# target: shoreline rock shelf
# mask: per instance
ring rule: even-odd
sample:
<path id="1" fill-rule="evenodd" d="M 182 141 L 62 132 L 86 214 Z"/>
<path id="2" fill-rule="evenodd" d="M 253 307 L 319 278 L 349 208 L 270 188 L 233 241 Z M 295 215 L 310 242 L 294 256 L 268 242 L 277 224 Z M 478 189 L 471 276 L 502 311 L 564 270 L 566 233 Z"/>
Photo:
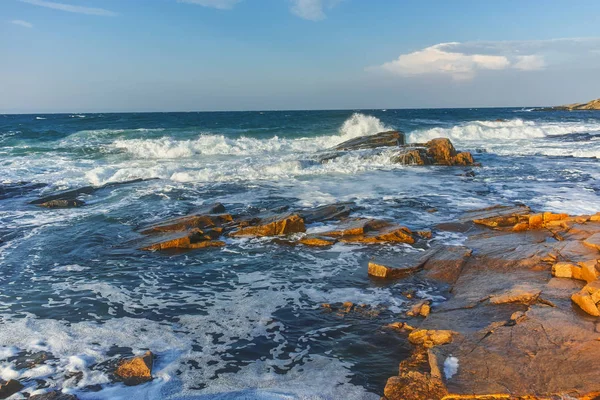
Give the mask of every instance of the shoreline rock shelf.
<path id="1" fill-rule="evenodd" d="M 400 363 L 399 374 L 387 380 L 383 400 L 454 399 L 535 399 L 560 398 L 595 399 L 600 393 L 598 358 L 600 354 L 600 249 L 590 245 L 600 231 L 600 214 L 583 216 L 551 213 L 535 213 L 525 206 L 497 206 L 465 213 L 456 224 L 444 224 L 439 227 L 468 233 L 463 249 L 448 254 L 463 254 L 460 267 L 448 268 L 433 261 L 431 255 L 417 275 L 449 285 L 447 300 L 431 304 L 425 315 L 419 313 L 416 306 L 409 312 L 415 317 L 425 317 L 407 338 L 415 346 L 412 355 Z M 397 329 L 398 334 L 408 333 Z"/>

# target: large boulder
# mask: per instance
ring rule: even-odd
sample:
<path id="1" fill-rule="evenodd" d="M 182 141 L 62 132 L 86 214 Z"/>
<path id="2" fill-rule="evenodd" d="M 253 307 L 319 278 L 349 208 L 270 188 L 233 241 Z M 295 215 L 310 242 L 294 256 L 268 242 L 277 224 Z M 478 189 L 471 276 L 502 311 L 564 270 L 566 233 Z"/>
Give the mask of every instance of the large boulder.
<path id="1" fill-rule="evenodd" d="M 457 152 L 450 140 L 446 138 L 436 138 L 424 144 L 412 144 L 405 147 L 392 156 L 392 161 L 398 163 L 408 165 L 434 165 L 457 166 L 463 166 L 476 165 L 472 156 L 469 152 Z"/>
<path id="2" fill-rule="evenodd" d="M 12 379 L 9 380 L 1 383 L 0 384 L 0 399 L 5 399 L 20 391 L 20 390 L 24 388 L 24 387 L 19 381 Z"/>
<path id="3" fill-rule="evenodd" d="M 154 354 L 148 350 L 143 356 L 134 357 L 129 359 L 122 359 L 119 363 L 114 373 L 116 379 L 123 382 L 125 385 L 129 386 L 138 385 L 152 380 L 152 370 Z"/>
<path id="4" fill-rule="evenodd" d="M 403 132 L 397 131 L 387 131 L 385 132 L 381 132 L 374 135 L 360 137 L 351 139 L 340 144 L 335 147 L 334 150 L 341 151 L 347 151 L 363 149 L 371 149 L 381 147 L 386 147 L 401 146 L 405 144 L 405 136 Z"/>

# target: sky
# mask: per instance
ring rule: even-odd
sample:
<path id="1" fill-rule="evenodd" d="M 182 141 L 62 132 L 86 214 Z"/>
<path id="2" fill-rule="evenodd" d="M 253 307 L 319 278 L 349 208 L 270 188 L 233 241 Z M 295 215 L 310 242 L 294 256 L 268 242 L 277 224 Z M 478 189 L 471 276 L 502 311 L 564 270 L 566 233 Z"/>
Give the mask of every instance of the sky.
<path id="1" fill-rule="evenodd" d="M 170 111 L 412 108 L 538 106 L 588 101 L 600 97 L 600 1 L 518 0 L 489 1 L 475 0 L 431 1 L 359 0 L 0 0 L 0 113 Z"/>

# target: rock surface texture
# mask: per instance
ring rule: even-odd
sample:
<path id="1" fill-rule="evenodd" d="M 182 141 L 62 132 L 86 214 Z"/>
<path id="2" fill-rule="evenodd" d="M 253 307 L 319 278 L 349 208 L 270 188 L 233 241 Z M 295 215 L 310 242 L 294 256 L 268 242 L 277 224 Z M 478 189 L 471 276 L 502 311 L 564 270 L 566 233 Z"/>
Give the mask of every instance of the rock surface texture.
<path id="1" fill-rule="evenodd" d="M 600 249 L 593 245 L 600 230 L 600 223 L 595 216 L 574 216 L 552 213 L 535 213 L 525 206 L 493 207 L 466 213 L 458 223 L 444 226 L 468 233 L 463 248 L 455 249 L 451 254 L 456 263 L 440 268 L 446 273 L 431 273 L 436 270 L 435 253 L 431 254 L 419 274 L 449 285 L 447 300 L 433 303 L 425 318 L 407 337 L 415 346 L 412 356 L 400 364 L 399 375 L 389 379 L 384 391 L 384 400 L 443 399 L 593 399 L 600 395 L 600 369 L 596 361 L 600 355 L 600 265 Z"/>

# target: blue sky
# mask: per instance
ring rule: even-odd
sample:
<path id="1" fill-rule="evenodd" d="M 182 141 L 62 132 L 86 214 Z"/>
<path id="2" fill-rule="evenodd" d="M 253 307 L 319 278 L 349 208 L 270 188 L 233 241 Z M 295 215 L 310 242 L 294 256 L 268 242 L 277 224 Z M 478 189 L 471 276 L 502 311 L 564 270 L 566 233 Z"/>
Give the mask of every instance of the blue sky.
<path id="1" fill-rule="evenodd" d="M 504 1 L 280 0 L 0 0 L 0 112 L 153 111 L 455 107 L 550 105 L 600 98 L 600 1 Z"/>

